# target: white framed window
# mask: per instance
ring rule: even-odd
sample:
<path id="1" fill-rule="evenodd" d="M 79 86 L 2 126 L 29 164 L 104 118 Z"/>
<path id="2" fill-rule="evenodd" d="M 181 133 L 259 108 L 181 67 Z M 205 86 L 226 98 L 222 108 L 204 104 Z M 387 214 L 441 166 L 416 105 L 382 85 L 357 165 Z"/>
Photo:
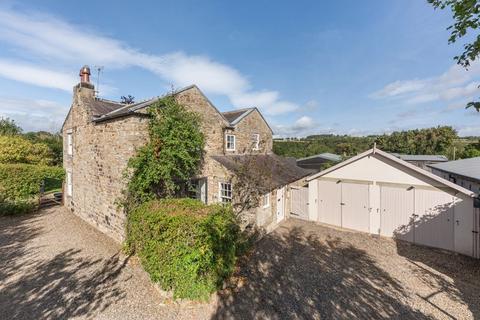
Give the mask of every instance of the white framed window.
<path id="1" fill-rule="evenodd" d="M 253 150 L 259 150 L 260 146 L 260 135 L 256 133 L 254 134 L 252 134 L 252 140 Z"/>
<path id="2" fill-rule="evenodd" d="M 235 151 L 235 147 L 236 141 L 235 135 L 227 134 L 226 137 L 226 150 L 229 151 Z"/>
<path id="3" fill-rule="evenodd" d="M 66 180 L 66 188 L 67 196 L 72 196 L 73 187 L 72 180 L 72 173 L 71 171 L 67 171 Z"/>
<path id="4" fill-rule="evenodd" d="M 67 154 L 70 156 L 74 155 L 73 154 L 73 136 L 72 132 L 68 132 L 70 133 L 67 133 Z"/>
<path id="5" fill-rule="evenodd" d="M 263 208 L 268 208 L 270 205 L 270 193 L 268 193 L 263 196 Z"/>
<path id="6" fill-rule="evenodd" d="M 231 183 L 225 182 L 220 182 L 219 185 L 219 192 L 220 202 L 225 203 L 231 203 L 232 201 L 232 187 Z"/>

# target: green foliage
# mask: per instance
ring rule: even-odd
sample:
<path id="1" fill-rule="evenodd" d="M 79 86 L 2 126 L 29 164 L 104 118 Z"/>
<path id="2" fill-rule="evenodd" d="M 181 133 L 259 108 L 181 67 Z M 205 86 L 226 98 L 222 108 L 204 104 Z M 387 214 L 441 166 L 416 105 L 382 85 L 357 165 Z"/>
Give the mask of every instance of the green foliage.
<path id="1" fill-rule="evenodd" d="M 15 121 L 8 118 L 0 118 L 0 136 L 10 136 L 17 135 L 21 134 L 22 130 L 18 125 L 16 125 Z"/>
<path id="2" fill-rule="evenodd" d="M 17 215 L 31 213 L 37 209 L 38 205 L 37 201 L 33 199 L 6 200 L 2 200 L 0 194 L 0 216 Z"/>
<path id="3" fill-rule="evenodd" d="M 452 127 L 442 126 L 424 129 L 419 129 L 396 132 L 379 136 L 355 137 L 351 136 L 325 135 L 316 135 L 301 139 L 274 140 L 273 149 L 275 153 L 279 155 L 300 158 L 306 157 L 326 152 L 339 154 L 344 157 L 350 157 L 371 148 L 376 141 L 378 147 L 384 151 L 391 152 L 409 154 L 442 154 L 452 158 L 454 146 L 459 151 L 463 150 L 464 145 L 469 143 L 459 139 L 456 132 Z"/>
<path id="4" fill-rule="evenodd" d="M 480 2 L 477 0 L 427 0 L 435 9 L 439 8 L 440 9 L 450 8 L 453 14 L 454 24 L 446 28 L 452 31 L 448 40 L 450 44 L 458 41 L 469 34 L 469 33 L 478 29 L 480 25 Z M 466 68 L 470 66 L 472 62 L 476 60 L 480 53 L 480 36 L 477 34 L 472 42 L 468 42 L 463 45 L 464 51 L 459 55 L 454 57 L 458 64 Z M 474 107 L 480 113 L 480 102 L 476 101 L 467 103 L 466 108 Z"/>
<path id="5" fill-rule="evenodd" d="M 127 248 L 138 255 L 144 268 L 149 274 L 152 280 L 158 283 L 165 290 L 173 290 L 175 298 L 199 299 L 203 300 L 208 298 L 210 294 L 220 287 L 223 281 L 233 272 L 240 235 L 239 229 L 233 212 L 230 206 L 214 205 L 207 206 L 199 201 L 191 199 L 165 199 L 146 203 L 138 207 L 129 214 L 127 230 Z"/>
<path id="6" fill-rule="evenodd" d="M 469 31 L 476 30 L 480 25 L 480 3 L 476 0 L 428 0 L 428 2 L 436 8 L 444 9 L 448 7 L 451 9 L 455 23 L 447 28 L 452 31 L 449 38 L 449 43 L 454 43 L 465 36 L 466 36 Z M 455 57 L 456 62 L 464 67 L 468 67 L 477 58 L 480 53 L 480 37 L 476 37 L 472 43 L 468 43 L 464 45 L 464 52 L 460 55 Z"/>
<path id="7" fill-rule="evenodd" d="M 46 179 L 50 182 L 46 186 L 46 190 L 57 188 L 63 179 L 64 177 L 64 170 L 60 167 L 54 167 L 25 164 L 0 164 L 0 188 L 3 200 L 10 200 L 27 199 L 39 193 L 41 182 Z M 56 180 L 49 180 L 47 179 L 54 179 Z"/>
<path id="8" fill-rule="evenodd" d="M 278 155 L 290 157 L 301 158 L 327 152 L 330 153 L 335 153 L 344 156 L 351 156 L 371 148 L 376 137 L 356 137 L 344 135 L 315 135 L 302 139 L 274 140 L 273 147 L 273 151 Z"/>
<path id="9" fill-rule="evenodd" d="M 480 141 L 477 141 L 479 142 L 469 144 L 466 146 L 461 154 L 461 158 L 465 158 L 480 157 Z"/>
<path id="10" fill-rule="evenodd" d="M 26 139 L 20 136 L 0 136 L 0 163 L 21 163 L 45 165 L 51 165 L 54 161 L 53 153 L 47 145 L 42 143 L 33 143 Z"/>
<path id="11" fill-rule="evenodd" d="M 22 136 L 31 142 L 36 144 L 40 143 L 48 146 L 52 153 L 53 159 L 51 164 L 61 166 L 63 161 L 63 139 L 61 133 L 53 133 L 42 131 L 37 132 L 28 132 Z"/>
<path id="12" fill-rule="evenodd" d="M 204 147 L 204 136 L 200 129 L 201 121 L 197 114 L 189 111 L 177 103 L 173 97 L 165 97 L 148 109 L 148 113 L 151 117 L 149 123 L 149 142 L 138 151 L 137 155 L 130 160 L 128 165 L 131 175 L 128 186 L 127 202 L 140 203 L 158 197 L 170 197 L 183 195 L 188 191 L 190 178 L 197 173 L 202 160 Z"/>
<path id="13" fill-rule="evenodd" d="M 452 127 L 442 126 L 432 128 L 409 130 L 408 131 L 394 132 L 389 135 L 383 135 L 377 138 L 377 146 L 381 149 L 388 152 L 393 152 L 405 154 L 441 154 L 448 155 L 452 147 L 454 142 L 458 137 L 456 132 Z"/>

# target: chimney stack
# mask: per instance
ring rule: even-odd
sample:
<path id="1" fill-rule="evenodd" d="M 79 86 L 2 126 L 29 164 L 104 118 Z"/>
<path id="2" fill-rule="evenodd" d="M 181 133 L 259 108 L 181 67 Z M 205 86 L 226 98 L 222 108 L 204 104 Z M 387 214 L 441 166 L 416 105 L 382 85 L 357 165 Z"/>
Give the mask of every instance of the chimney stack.
<path id="1" fill-rule="evenodd" d="M 80 70 L 79 77 L 80 75 L 80 81 L 81 83 L 85 83 L 90 84 L 90 74 L 91 76 L 90 68 L 86 65 L 84 65 Z"/>

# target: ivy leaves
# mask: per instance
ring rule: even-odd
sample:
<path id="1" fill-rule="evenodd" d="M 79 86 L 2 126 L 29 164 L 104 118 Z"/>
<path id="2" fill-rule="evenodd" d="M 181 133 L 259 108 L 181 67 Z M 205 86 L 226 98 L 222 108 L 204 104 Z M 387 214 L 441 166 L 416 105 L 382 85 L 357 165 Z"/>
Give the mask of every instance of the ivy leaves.
<path id="1" fill-rule="evenodd" d="M 205 142 L 204 136 L 201 130 L 201 120 L 198 114 L 191 112 L 177 102 L 173 96 L 169 96 L 160 100 L 149 108 L 148 112 L 151 117 L 149 123 L 149 142 L 138 151 L 137 155 L 130 160 L 128 166 L 133 173 L 128 185 L 128 192 L 135 202 L 141 202 L 159 197 L 175 197 L 183 194 L 188 190 L 190 180 L 197 172 L 202 161 Z"/>

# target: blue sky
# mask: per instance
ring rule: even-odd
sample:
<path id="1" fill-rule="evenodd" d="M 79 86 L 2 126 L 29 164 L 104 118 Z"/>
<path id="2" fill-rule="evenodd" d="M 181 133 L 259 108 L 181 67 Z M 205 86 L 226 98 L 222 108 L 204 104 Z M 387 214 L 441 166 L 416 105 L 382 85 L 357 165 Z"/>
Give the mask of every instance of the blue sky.
<path id="1" fill-rule="evenodd" d="M 122 95 L 132 94 L 139 100 L 163 94 L 173 86 L 178 89 L 195 82 L 221 111 L 250 106 L 258 106 L 279 136 L 302 136 L 315 133 L 329 133 L 362 135 L 441 125 L 452 125 L 463 135 L 480 135 L 479 113 L 464 109 L 465 103 L 480 95 L 480 65 L 474 64 L 468 71 L 456 66 L 452 58 L 461 51 L 461 43 L 448 46 L 446 27 L 452 23 L 450 12 L 435 11 L 423 0 L 319 1 L 261 1 L 79 1 L 6 1 L 0 2 L 0 116 L 13 118 L 26 130 L 59 130 L 70 105 L 73 85 L 78 82 L 78 70 L 84 64 L 105 66 L 100 81 L 100 97 L 116 100 Z"/>

